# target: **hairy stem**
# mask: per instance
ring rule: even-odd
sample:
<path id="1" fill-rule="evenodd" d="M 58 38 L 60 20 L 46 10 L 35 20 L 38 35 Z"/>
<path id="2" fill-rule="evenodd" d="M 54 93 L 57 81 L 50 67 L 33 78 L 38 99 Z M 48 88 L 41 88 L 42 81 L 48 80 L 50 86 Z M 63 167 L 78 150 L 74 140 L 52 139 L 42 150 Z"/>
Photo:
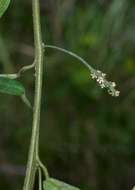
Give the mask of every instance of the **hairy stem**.
<path id="1" fill-rule="evenodd" d="M 34 183 L 35 174 L 37 169 L 37 159 L 38 150 L 36 150 L 36 146 L 38 148 L 36 145 L 39 138 L 38 137 L 39 133 L 40 117 L 41 99 L 42 89 L 42 85 L 43 65 L 43 55 L 42 40 L 41 33 L 40 14 L 40 5 L 39 0 L 32 0 L 33 18 L 34 33 L 35 53 L 35 62 L 34 60 L 35 66 L 35 94 L 34 103 L 33 118 L 32 133 L 29 151 L 28 160 L 27 166 L 25 179 L 24 183 L 23 190 L 32 190 Z"/>

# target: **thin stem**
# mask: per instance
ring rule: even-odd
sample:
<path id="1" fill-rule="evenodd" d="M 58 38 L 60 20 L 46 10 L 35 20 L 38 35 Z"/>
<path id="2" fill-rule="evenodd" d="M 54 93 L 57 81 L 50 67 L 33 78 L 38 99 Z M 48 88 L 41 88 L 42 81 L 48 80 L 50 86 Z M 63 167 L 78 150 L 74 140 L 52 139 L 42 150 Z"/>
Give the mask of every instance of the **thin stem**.
<path id="1" fill-rule="evenodd" d="M 15 73 L 13 74 L 0 74 L 0 77 L 3 77 L 11 79 L 15 79 L 19 77 L 18 74 L 19 73 Z"/>
<path id="2" fill-rule="evenodd" d="M 90 72 L 90 74 L 92 78 L 92 79 L 96 79 L 96 80 L 98 84 L 101 88 L 106 88 L 108 89 L 108 93 L 113 96 L 118 97 L 120 92 L 121 91 L 116 90 L 115 87 L 116 86 L 115 82 L 113 82 L 109 81 L 105 78 L 106 74 L 101 72 L 102 71 L 96 70 L 92 67 L 92 66 L 88 64 L 88 62 L 83 59 L 83 58 L 72 52 L 68 50 L 52 45 L 46 45 L 42 44 L 43 47 L 46 48 L 50 48 L 55 49 L 70 55 L 75 58 L 79 60 Z"/>
<path id="3" fill-rule="evenodd" d="M 67 50 L 63 48 L 52 45 L 44 45 L 43 43 L 43 47 L 46 48 L 48 48 L 55 49 L 70 55 L 71 56 L 77 59 L 82 63 L 83 63 L 84 66 L 88 68 L 91 72 L 95 70 L 92 66 L 89 65 L 87 61 L 86 61 L 81 57 L 75 53 L 74 53 L 71 51 Z"/>
<path id="4" fill-rule="evenodd" d="M 28 65 L 23 67 L 19 70 L 18 75 L 19 76 L 26 71 L 31 69 L 35 67 L 35 62 L 34 62 L 30 65 Z"/>
<path id="5" fill-rule="evenodd" d="M 42 86 L 43 65 L 43 55 L 42 40 L 41 33 L 40 14 L 40 7 L 39 0 L 32 0 L 33 17 L 34 33 L 35 52 L 35 93 L 34 104 L 33 117 L 32 134 L 29 152 L 26 173 L 23 190 L 32 190 L 34 182 L 35 175 L 37 168 L 36 152 L 38 152 L 36 149 L 36 142 L 39 138 L 38 137 L 39 133 L 40 117 L 41 102 Z"/>
<path id="6" fill-rule="evenodd" d="M 49 178 L 49 174 L 47 169 L 45 165 L 41 162 L 39 155 L 39 129 L 38 132 L 36 143 L 36 152 L 35 152 L 38 168 L 39 166 L 40 170 L 41 168 L 44 174 L 44 176 L 47 180 Z"/>
<path id="7" fill-rule="evenodd" d="M 8 74 L 0 74 L 0 77 L 3 77 L 11 79 L 15 79 L 20 77 L 22 73 L 24 73 L 26 71 L 31 69 L 35 67 L 35 62 L 30 65 L 25 66 L 20 69 L 18 73 Z"/>
<path id="8" fill-rule="evenodd" d="M 40 160 L 38 157 L 37 159 L 40 169 L 42 169 L 43 173 L 44 173 L 44 176 L 47 180 L 49 178 L 49 174 L 47 169 L 44 165 Z"/>
<path id="9" fill-rule="evenodd" d="M 39 177 L 38 181 L 39 179 L 39 190 L 42 190 L 42 173 L 41 168 L 38 168 L 38 173 Z"/>

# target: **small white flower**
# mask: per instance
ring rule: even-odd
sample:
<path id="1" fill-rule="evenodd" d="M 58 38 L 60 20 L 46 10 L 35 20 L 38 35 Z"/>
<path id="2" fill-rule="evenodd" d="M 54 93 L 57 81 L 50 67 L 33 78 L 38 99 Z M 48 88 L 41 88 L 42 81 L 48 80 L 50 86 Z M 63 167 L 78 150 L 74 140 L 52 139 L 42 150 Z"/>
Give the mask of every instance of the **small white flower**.
<path id="1" fill-rule="evenodd" d="M 103 83 L 99 85 L 101 86 L 99 87 L 104 88 L 105 86 L 105 84 Z"/>
<path id="2" fill-rule="evenodd" d="M 100 84 L 104 83 L 104 78 L 103 77 L 99 77 L 98 79 L 97 77 L 97 82 Z"/>
<path id="3" fill-rule="evenodd" d="M 120 93 L 120 91 L 116 91 L 115 94 L 116 97 L 118 97 Z"/>
<path id="4" fill-rule="evenodd" d="M 102 77 L 104 77 L 105 79 L 106 74 L 104 73 L 102 73 Z"/>
<path id="5" fill-rule="evenodd" d="M 115 91 L 117 90 L 113 91 L 108 90 L 108 93 L 113 96 L 118 97 L 120 93 L 120 91 Z"/>
<path id="6" fill-rule="evenodd" d="M 93 72 L 94 73 L 91 73 L 92 80 L 93 79 L 97 79 L 97 75 Z"/>
<path id="7" fill-rule="evenodd" d="M 96 73 L 101 74 L 101 71 L 99 70 L 96 71 L 98 72 Z"/>
<path id="8" fill-rule="evenodd" d="M 116 83 L 114 82 L 111 83 L 112 87 L 116 87 Z"/>

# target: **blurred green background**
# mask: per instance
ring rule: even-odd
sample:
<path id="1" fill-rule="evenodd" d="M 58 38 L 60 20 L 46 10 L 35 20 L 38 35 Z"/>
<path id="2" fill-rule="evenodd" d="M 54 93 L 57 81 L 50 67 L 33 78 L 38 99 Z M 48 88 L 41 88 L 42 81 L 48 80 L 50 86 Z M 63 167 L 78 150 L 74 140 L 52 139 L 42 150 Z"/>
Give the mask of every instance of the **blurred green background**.
<path id="1" fill-rule="evenodd" d="M 98 87 L 95 81 L 91 80 L 90 73 L 75 59 L 54 50 L 47 49 L 45 53 L 45 59 L 41 122 L 40 150 L 41 158 L 48 168 L 51 175 L 56 178 L 63 180 L 69 183 L 80 187 L 84 190 L 130 190 L 135 184 L 135 80 L 135 0 L 41 0 L 41 6 L 43 39 L 44 43 L 57 45 L 73 51 L 83 57 L 94 67 L 106 73 L 108 79 L 117 83 L 118 88 L 121 92 L 120 97 L 114 98 Z M 17 190 L 22 188 L 31 132 L 32 116 L 32 112 L 24 105 L 20 99 L 16 97 L 0 94 L 0 189 L 13 190 Z M 31 0 L 13 0 L 6 14 L 0 21 L 0 73 L 10 73 L 17 72 L 21 67 L 32 63 L 33 59 L 33 36 L 31 4 Z M 34 89 L 34 77 L 32 71 L 27 71 L 20 79 L 25 86 L 29 98 L 33 103 Z"/>

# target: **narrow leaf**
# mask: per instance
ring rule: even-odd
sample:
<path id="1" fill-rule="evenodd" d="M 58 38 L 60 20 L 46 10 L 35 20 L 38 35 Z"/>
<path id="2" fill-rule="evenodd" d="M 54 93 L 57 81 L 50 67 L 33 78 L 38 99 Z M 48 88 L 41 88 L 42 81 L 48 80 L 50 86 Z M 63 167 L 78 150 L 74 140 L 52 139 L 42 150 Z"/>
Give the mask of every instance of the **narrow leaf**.
<path id="1" fill-rule="evenodd" d="M 65 183 L 56 179 L 51 178 L 47 179 L 47 180 L 43 182 L 43 186 L 44 190 L 80 190 L 80 189 L 71 185 Z"/>
<path id="2" fill-rule="evenodd" d="M 0 93 L 4 93 L 12 95 L 20 96 L 24 94 L 25 94 L 25 89 L 21 83 L 16 80 L 11 79 L 4 77 L 0 77 Z"/>
<path id="3" fill-rule="evenodd" d="M 24 86 L 18 81 L 7 77 L 0 77 L 0 93 L 3 93 L 11 95 L 20 96 L 23 102 L 30 108 L 32 108 L 31 104 L 27 97 L 26 98 L 25 90 Z"/>
<path id="4" fill-rule="evenodd" d="M 0 0 L 0 17 L 2 17 L 2 16 L 7 9 L 10 3 L 10 0 Z"/>

